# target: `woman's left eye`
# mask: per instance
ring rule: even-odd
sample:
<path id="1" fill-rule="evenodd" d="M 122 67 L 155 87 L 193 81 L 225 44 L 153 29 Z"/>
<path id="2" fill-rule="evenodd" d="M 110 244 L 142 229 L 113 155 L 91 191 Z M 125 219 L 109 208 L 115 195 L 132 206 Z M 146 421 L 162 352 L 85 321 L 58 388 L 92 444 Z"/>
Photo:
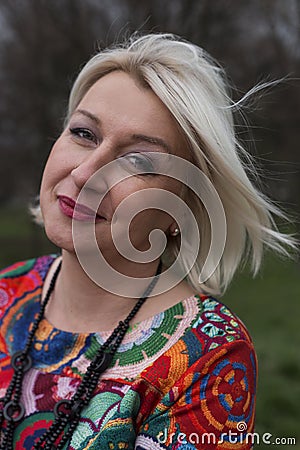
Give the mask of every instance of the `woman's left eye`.
<path id="1" fill-rule="evenodd" d="M 125 161 L 126 166 L 129 166 L 130 168 L 140 172 L 139 175 L 156 175 L 153 163 L 150 158 L 141 154 L 142 153 L 130 153 L 120 158 L 124 163 Z"/>
<path id="2" fill-rule="evenodd" d="M 86 128 L 78 127 L 76 128 L 70 128 L 70 130 L 71 134 L 78 138 L 90 141 L 96 143 L 97 143 L 97 138 L 93 132 Z"/>

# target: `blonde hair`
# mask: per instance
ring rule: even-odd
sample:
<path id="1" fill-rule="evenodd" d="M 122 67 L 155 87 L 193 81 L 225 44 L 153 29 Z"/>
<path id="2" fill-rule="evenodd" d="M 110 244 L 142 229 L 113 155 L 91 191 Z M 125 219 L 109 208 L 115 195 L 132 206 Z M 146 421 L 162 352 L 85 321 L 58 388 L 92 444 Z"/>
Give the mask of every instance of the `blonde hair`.
<path id="1" fill-rule="evenodd" d="M 91 86 L 100 78 L 113 71 L 120 70 L 133 76 L 157 95 L 169 110 L 179 125 L 188 143 L 192 156 L 193 163 L 197 165 L 211 181 L 217 192 L 223 205 L 227 222 L 227 238 L 223 254 L 219 264 L 212 276 L 200 288 L 207 293 L 219 294 L 225 291 L 240 264 L 249 261 L 255 275 L 260 268 L 265 246 L 270 248 L 281 254 L 288 255 L 288 247 L 296 249 L 295 240 L 290 236 L 279 232 L 275 224 L 273 216 L 286 218 L 283 212 L 253 185 L 246 172 L 250 169 L 252 174 L 256 174 L 252 159 L 237 140 L 234 129 L 233 110 L 240 105 L 233 102 L 229 94 L 228 82 L 222 68 L 202 49 L 171 34 L 151 34 L 140 37 L 134 34 L 128 41 L 100 52 L 91 58 L 78 75 L 70 94 L 67 121 Z M 185 190 L 185 200 L 191 209 L 199 226 L 201 245 L 196 263 L 187 276 L 187 280 L 194 289 L 199 290 L 198 272 L 205 262 L 210 240 L 210 221 L 200 201 Z M 168 256 L 174 260 L 179 252 L 180 236 L 168 240 Z M 182 267 L 186 265 L 186 261 L 181 261 Z"/>

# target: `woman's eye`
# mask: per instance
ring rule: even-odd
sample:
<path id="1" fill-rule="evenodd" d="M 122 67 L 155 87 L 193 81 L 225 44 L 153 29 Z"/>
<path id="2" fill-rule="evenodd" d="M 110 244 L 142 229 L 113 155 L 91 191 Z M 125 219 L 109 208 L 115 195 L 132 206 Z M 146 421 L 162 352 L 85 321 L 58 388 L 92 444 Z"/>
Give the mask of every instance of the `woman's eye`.
<path id="1" fill-rule="evenodd" d="M 96 143 L 97 143 L 97 139 L 93 132 L 86 128 L 76 127 L 78 128 L 70 128 L 70 130 L 71 134 L 78 138 L 90 141 Z"/>
<path id="2" fill-rule="evenodd" d="M 126 155 L 120 159 L 132 170 L 140 172 L 139 175 L 149 175 L 147 174 L 155 175 L 155 169 L 153 163 L 150 158 L 147 157 L 139 153 L 132 153 Z"/>

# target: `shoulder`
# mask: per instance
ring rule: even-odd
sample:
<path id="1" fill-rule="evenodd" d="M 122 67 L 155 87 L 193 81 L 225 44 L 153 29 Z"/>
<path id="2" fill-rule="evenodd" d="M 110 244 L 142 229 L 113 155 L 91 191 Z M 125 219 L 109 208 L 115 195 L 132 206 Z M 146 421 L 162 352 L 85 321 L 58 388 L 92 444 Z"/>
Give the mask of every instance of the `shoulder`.
<path id="1" fill-rule="evenodd" d="M 224 377 L 234 373 L 247 374 L 252 381 L 253 387 L 256 382 L 256 371 L 257 363 L 255 351 L 252 339 L 244 323 L 225 304 L 214 298 L 201 295 L 199 299 L 202 305 L 202 309 L 195 320 L 191 327 L 182 338 L 186 343 L 186 351 L 188 355 L 188 359 L 185 365 L 185 371 L 181 374 L 185 378 L 187 374 L 197 374 L 198 379 L 201 372 L 201 379 L 212 379 L 209 377 Z"/>
<path id="2" fill-rule="evenodd" d="M 230 442 L 225 441 L 230 434 L 237 431 L 239 422 L 244 422 L 249 432 L 253 431 L 257 378 L 257 361 L 252 341 L 244 324 L 228 307 L 214 298 L 201 295 L 197 295 L 182 302 L 189 311 L 192 320 L 180 338 L 169 349 L 142 372 L 135 385 L 138 392 L 147 392 L 147 402 L 142 407 L 141 422 L 151 423 L 156 435 L 162 430 L 166 430 L 166 437 L 173 436 L 175 440 L 169 442 L 168 449 L 173 447 L 171 442 L 176 442 L 177 436 L 192 436 L 210 433 L 220 442 L 225 442 L 217 446 L 204 445 L 196 448 L 229 448 Z M 150 439 L 150 426 L 148 432 L 142 432 L 139 439 Z M 243 443 L 238 448 L 245 450 L 252 446 Z M 172 426 L 176 420 L 176 427 Z"/>
<path id="3" fill-rule="evenodd" d="M 41 256 L 22 261 L 16 262 L 4 268 L 0 269 L 0 279 L 12 278 L 16 278 L 25 274 L 29 272 L 34 268 L 42 274 L 43 269 L 48 269 L 51 264 L 56 257 L 56 255 L 51 254 L 49 255 Z"/>
<path id="4" fill-rule="evenodd" d="M 256 358 L 252 340 L 246 327 L 240 319 L 225 305 L 217 299 L 200 294 L 198 294 L 182 302 L 185 308 L 182 316 L 189 319 L 182 334 L 172 346 L 152 363 L 141 375 L 145 379 L 151 383 L 159 384 L 158 389 L 165 392 L 179 380 L 187 375 L 192 378 L 195 372 L 214 370 L 218 363 L 227 360 L 232 364 L 245 362 L 250 370 L 255 370 L 256 364 Z M 167 377 L 161 377 L 162 367 L 167 367 Z"/>
<path id="5" fill-rule="evenodd" d="M 201 345 L 201 351 L 202 355 L 212 350 L 225 344 L 240 340 L 245 342 L 252 346 L 252 340 L 248 331 L 245 325 L 237 315 L 228 307 L 220 301 L 212 297 L 202 295 L 198 295 L 200 306 L 199 311 L 188 333 L 192 333 L 194 335 Z"/>
<path id="6" fill-rule="evenodd" d="M 0 269 L 0 280 L 17 280 L 24 276 L 25 276 L 34 270 L 42 276 L 48 271 L 49 267 L 52 263 L 56 256 L 57 255 L 45 255 L 47 256 L 42 256 L 18 262 L 12 264 L 7 267 Z"/>
<path id="7" fill-rule="evenodd" d="M 231 436 L 236 436 L 242 425 L 249 433 L 253 432 L 254 427 L 257 375 L 255 354 L 252 342 L 244 324 L 223 304 L 214 298 L 198 295 L 199 312 L 195 316 L 194 321 L 177 343 L 142 374 L 143 379 L 140 383 L 144 392 L 147 388 L 147 400 L 140 416 L 140 433 L 136 442 L 142 442 L 156 443 L 159 435 L 164 438 L 165 448 L 174 449 L 174 443 L 183 442 L 190 448 L 208 449 L 220 449 L 237 448 L 244 450 L 252 448 L 252 444 L 247 442 L 243 434 L 239 435 L 240 441 L 235 441 L 238 445 L 232 445 Z"/>
<path id="8" fill-rule="evenodd" d="M 257 359 L 252 339 L 244 323 L 226 305 L 214 298 L 200 296 L 203 308 L 201 312 L 184 338 L 189 341 L 186 347 L 189 357 L 185 370 L 176 381 L 181 385 L 183 379 L 193 379 L 190 385 L 197 386 L 201 391 L 201 397 L 203 402 L 207 396 L 217 397 L 221 402 L 221 391 L 224 395 L 227 388 L 229 394 L 234 386 L 246 399 L 250 391 L 252 398 L 252 408 L 256 389 L 257 367 Z M 193 344 L 191 344 L 191 336 L 193 336 Z"/>
<path id="9" fill-rule="evenodd" d="M 48 271 L 50 266 L 55 258 L 55 255 L 48 255 L 15 263 L 1 270 L 0 271 L 0 317 L 15 300 L 17 298 L 23 295 L 27 292 L 30 292 L 41 286 Z"/>

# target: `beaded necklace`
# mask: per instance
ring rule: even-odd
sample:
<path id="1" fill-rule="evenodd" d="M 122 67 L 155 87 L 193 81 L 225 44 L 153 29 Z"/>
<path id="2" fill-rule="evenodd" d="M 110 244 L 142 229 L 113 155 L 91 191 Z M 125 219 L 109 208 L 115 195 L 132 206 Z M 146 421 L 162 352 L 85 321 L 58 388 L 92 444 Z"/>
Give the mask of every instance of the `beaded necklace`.
<path id="1" fill-rule="evenodd" d="M 54 420 L 51 426 L 39 439 L 34 445 L 32 449 L 61 450 L 71 438 L 79 422 L 82 409 L 87 406 L 91 399 L 98 382 L 100 374 L 104 372 L 110 364 L 129 327 L 130 322 L 134 317 L 149 296 L 157 282 L 162 268 L 162 262 L 160 261 L 155 275 L 148 287 L 124 320 L 120 321 L 107 340 L 101 345 L 86 371 L 79 386 L 71 399 L 64 399 L 57 402 L 54 407 Z M 0 401 L 2 408 L 0 412 L 1 441 L 0 450 L 13 450 L 13 437 L 15 425 L 25 416 L 25 409 L 21 401 L 24 374 L 32 367 L 32 359 L 30 355 L 30 351 L 35 334 L 44 316 L 46 307 L 54 288 L 56 280 L 61 268 L 61 261 L 52 277 L 44 300 L 41 304 L 38 316 L 33 323 L 26 342 L 24 349 L 13 354 L 11 359 L 11 363 L 14 373 L 6 394 Z M 6 421 L 6 428 L 1 427 Z"/>

